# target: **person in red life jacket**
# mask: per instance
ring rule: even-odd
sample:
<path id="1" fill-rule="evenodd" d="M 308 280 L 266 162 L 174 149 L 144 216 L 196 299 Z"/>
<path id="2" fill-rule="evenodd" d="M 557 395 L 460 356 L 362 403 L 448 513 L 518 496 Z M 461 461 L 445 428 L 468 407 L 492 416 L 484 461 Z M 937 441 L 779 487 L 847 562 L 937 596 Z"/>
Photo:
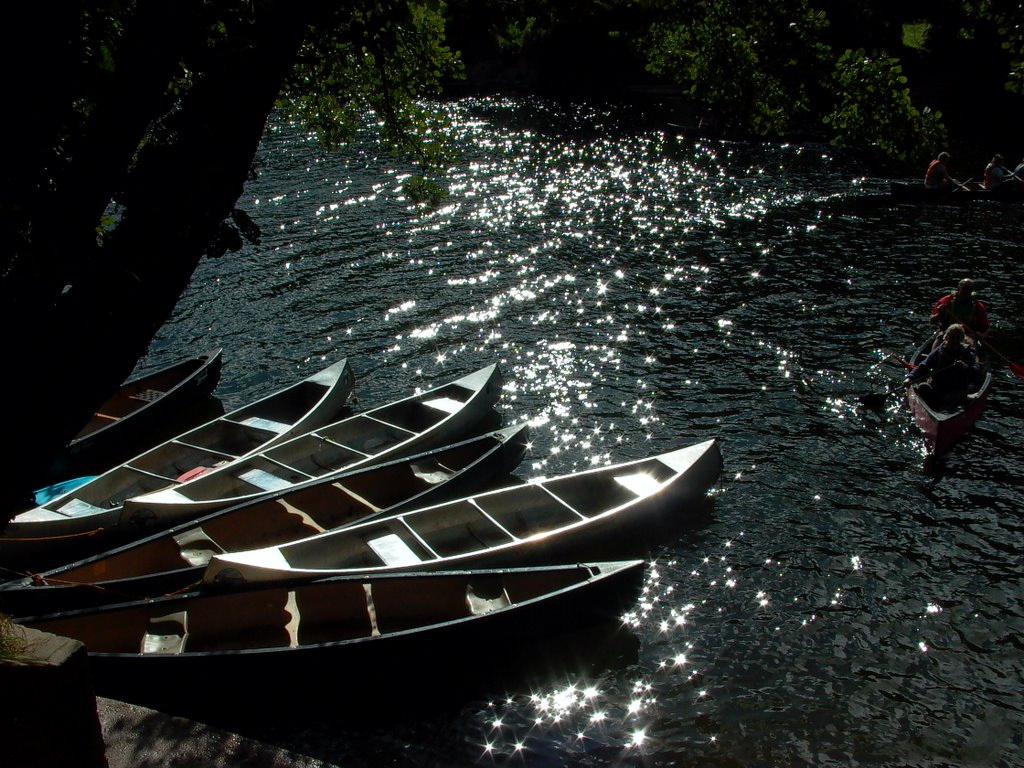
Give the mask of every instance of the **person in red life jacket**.
<path id="1" fill-rule="evenodd" d="M 940 189 L 956 186 L 961 183 L 956 180 L 949 174 L 948 167 L 951 155 L 944 151 L 939 153 L 936 159 L 932 160 L 926 171 L 924 183 L 927 188 Z"/>
<path id="2" fill-rule="evenodd" d="M 939 326 L 941 332 L 953 324 L 961 324 L 971 342 L 983 341 L 989 330 L 990 324 L 986 305 L 975 297 L 974 284 L 972 278 L 964 278 L 958 284 L 956 291 L 940 298 L 933 305 L 930 316 L 930 322 Z"/>
<path id="3" fill-rule="evenodd" d="M 993 190 L 997 189 L 1012 176 L 1011 172 L 1003 165 L 1003 157 L 999 153 L 993 156 L 992 160 L 986 167 L 984 171 L 984 179 L 983 183 L 985 189 Z"/>
<path id="4" fill-rule="evenodd" d="M 952 410 L 965 404 L 969 393 L 976 389 L 982 375 L 974 346 L 967 342 L 964 327 L 957 322 L 947 327 L 938 346 L 931 351 L 927 358 L 906 375 L 907 385 L 916 384 L 918 393 L 933 409 Z"/>

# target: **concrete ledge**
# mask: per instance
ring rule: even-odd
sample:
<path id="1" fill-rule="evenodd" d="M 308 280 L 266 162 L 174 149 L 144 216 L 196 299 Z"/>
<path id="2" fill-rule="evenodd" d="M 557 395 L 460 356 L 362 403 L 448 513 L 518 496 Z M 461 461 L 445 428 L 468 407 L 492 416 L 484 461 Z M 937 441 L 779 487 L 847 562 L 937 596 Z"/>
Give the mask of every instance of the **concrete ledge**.
<path id="1" fill-rule="evenodd" d="M 85 768 L 108 768 L 86 651 L 80 642 L 14 624 L 14 631 L 24 633 L 27 651 L 16 660 L 0 660 L 0 677 L 4 700 L 3 713 L 0 717 L 0 742 L 3 746 L 4 764 L 23 768 L 51 768 L 55 766 L 81 766 Z"/>

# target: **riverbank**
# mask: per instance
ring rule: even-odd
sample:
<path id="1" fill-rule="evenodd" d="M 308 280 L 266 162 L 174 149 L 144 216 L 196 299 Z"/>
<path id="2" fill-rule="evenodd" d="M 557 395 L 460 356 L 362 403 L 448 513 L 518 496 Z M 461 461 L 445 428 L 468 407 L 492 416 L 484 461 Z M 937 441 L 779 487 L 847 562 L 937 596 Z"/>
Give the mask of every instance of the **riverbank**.
<path id="1" fill-rule="evenodd" d="M 249 768 L 332 768 L 333 764 L 278 748 L 197 722 L 112 699 L 97 697 L 97 709 L 109 768 L 235 768 L 240 765 Z"/>

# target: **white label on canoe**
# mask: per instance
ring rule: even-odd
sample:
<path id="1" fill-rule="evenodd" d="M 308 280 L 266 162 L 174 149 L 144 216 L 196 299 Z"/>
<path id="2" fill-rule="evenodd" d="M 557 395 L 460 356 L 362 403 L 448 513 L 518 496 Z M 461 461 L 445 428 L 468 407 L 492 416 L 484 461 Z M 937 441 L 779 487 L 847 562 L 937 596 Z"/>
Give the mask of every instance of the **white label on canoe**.
<path id="1" fill-rule="evenodd" d="M 253 469 L 239 475 L 239 479 L 266 491 L 273 491 L 280 490 L 291 487 L 292 483 L 287 481 L 261 469 Z"/>
<path id="2" fill-rule="evenodd" d="M 617 475 L 614 479 L 621 485 L 640 497 L 648 496 L 659 490 L 660 484 L 655 478 L 645 473 L 635 473 L 626 475 Z"/>
<path id="3" fill-rule="evenodd" d="M 431 407 L 449 414 L 453 414 L 460 410 L 465 405 L 461 402 L 447 397 L 442 397 L 424 401 L 424 405 Z"/>
<path id="4" fill-rule="evenodd" d="M 387 566 L 401 566 L 412 565 L 422 561 L 397 534 L 389 534 L 366 542 Z"/>
<path id="5" fill-rule="evenodd" d="M 257 417 L 248 417 L 240 423 L 260 429 L 273 432 L 280 434 L 289 429 L 292 425 L 283 423 L 269 419 Z"/>
<path id="6" fill-rule="evenodd" d="M 81 517 L 101 513 L 106 511 L 102 508 L 91 504 L 80 499 L 73 499 L 56 509 L 55 511 L 67 517 Z"/>

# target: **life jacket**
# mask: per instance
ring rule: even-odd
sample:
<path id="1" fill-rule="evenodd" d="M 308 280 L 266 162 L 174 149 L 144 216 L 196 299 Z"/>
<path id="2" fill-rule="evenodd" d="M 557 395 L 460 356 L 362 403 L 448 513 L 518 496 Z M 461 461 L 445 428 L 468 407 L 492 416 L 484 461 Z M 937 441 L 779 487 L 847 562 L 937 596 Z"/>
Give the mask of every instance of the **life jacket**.
<path id="1" fill-rule="evenodd" d="M 945 168 L 942 162 L 937 159 L 931 161 L 927 169 L 925 176 L 925 186 L 939 186 L 945 177 Z"/>
<path id="2" fill-rule="evenodd" d="M 948 302 L 943 309 L 944 313 L 948 315 L 950 319 L 950 323 L 959 323 L 963 325 L 967 328 L 973 328 L 977 315 L 977 304 L 976 300 L 972 298 L 968 304 L 961 302 L 957 302 L 955 293 L 950 293 Z"/>

